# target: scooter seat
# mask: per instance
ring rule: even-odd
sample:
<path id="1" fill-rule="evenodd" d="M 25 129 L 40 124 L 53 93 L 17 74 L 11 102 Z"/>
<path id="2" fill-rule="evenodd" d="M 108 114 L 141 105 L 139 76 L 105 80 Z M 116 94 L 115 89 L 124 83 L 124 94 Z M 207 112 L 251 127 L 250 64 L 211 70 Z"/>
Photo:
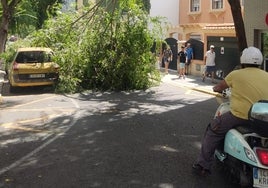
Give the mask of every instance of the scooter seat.
<path id="1" fill-rule="evenodd" d="M 261 127 L 256 125 L 239 125 L 234 128 L 242 134 L 245 134 L 256 133 L 263 137 L 268 137 L 268 132 L 267 130 L 268 126 L 264 128 L 265 127 Z"/>
<path id="2" fill-rule="evenodd" d="M 242 134 L 247 134 L 255 132 L 254 131 L 252 127 L 248 125 L 239 125 L 234 128 Z"/>

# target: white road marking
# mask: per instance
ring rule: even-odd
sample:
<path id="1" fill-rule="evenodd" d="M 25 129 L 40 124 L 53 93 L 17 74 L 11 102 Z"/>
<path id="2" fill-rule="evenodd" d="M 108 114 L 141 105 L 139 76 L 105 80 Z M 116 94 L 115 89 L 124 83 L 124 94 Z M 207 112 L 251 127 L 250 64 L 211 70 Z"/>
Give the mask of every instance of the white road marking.
<path id="1" fill-rule="evenodd" d="M 31 128 L 23 126 L 23 124 L 30 123 L 39 122 L 43 122 L 43 123 L 49 120 L 49 119 L 53 119 L 59 117 L 63 115 L 67 115 L 67 114 L 62 112 L 63 113 L 51 114 L 35 118 L 28 119 L 24 120 L 20 120 L 13 122 L 9 122 L 1 124 L 0 123 L 0 127 L 2 127 L 8 129 L 14 129 L 27 131 L 36 132 L 47 132 L 49 131 L 40 130 L 35 128 Z M 65 110 L 65 112 L 70 112 L 68 115 L 69 115 L 74 112 L 73 108 L 72 110 Z"/>
<path id="2" fill-rule="evenodd" d="M 55 135 L 54 137 L 50 139 L 40 146 L 35 149 L 31 152 L 14 162 L 8 166 L 4 167 L 5 168 L 0 169 L 0 175 L 1 175 L 10 170 L 18 166 L 24 162 L 22 161 L 24 161 L 37 153 L 43 149 L 51 143 L 58 139 L 58 138 L 64 134 L 74 126 L 82 113 L 81 110 L 76 111 L 78 112 L 74 115 L 74 119 L 68 128 L 64 130 L 64 131 L 59 134 Z M 80 108 L 78 104 L 75 100 L 71 99 L 70 99 L 71 101 L 78 110 L 79 108 Z"/>

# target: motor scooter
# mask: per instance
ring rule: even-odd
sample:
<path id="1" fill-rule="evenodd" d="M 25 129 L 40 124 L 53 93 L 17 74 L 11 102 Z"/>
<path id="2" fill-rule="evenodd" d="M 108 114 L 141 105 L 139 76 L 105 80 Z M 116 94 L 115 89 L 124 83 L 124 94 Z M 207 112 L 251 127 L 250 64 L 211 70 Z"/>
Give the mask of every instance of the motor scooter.
<path id="1" fill-rule="evenodd" d="M 220 148 L 216 149 L 215 153 L 215 157 L 218 163 L 220 163 L 227 172 L 232 181 L 238 184 L 242 187 L 268 188 L 268 101 L 260 101 L 254 104 L 253 104 L 249 112 L 249 125 L 238 125 L 234 128 L 228 131 L 225 137 L 224 142 Z M 218 108 L 216 112 L 214 117 L 219 116 L 229 111 L 230 111 L 230 107 L 229 102 L 223 102 Z"/>

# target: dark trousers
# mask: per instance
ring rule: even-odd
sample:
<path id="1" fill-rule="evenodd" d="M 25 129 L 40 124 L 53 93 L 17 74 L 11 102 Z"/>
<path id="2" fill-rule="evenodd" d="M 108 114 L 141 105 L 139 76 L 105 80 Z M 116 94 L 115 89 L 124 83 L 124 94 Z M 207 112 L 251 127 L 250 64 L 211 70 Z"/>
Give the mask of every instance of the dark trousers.
<path id="1" fill-rule="evenodd" d="M 221 116 L 214 119 L 212 121 L 208 126 L 205 132 L 202 143 L 201 150 L 197 162 L 199 164 L 204 168 L 210 170 L 214 160 L 214 153 L 216 148 L 218 148 L 224 139 L 225 136 L 228 131 L 237 125 L 247 124 L 249 120 L 245 120 L 237 117 L 233 115 L 232 114 L 231 112 L 227 112 Z"/>

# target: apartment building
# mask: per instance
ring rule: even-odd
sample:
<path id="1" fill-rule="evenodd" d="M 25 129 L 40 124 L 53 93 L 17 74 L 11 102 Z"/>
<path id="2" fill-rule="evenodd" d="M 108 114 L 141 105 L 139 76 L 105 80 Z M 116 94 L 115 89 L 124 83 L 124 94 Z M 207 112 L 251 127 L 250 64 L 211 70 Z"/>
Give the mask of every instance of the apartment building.
<path id="1" fill-rule="evenodd" d="M 245 26 L 247 38 L 248 45 L 252 45 L 256 46 L 261 47 L 263 41 L 262 40 L 262 36 L 263 34 L 268 33 L 268 1 L 266 0 L 250 1 L 246 0 L 245 3 L 246 10 L 245 13 Z"/>
<path id="2" fill-rule="evenodd" d="M 248 0 L 246 1 L 245 2 L 245 27 L 247 39 L 247 42 L 249 46 L 254 46 L 258 47 L 262 50 L 265 59 L 263 68 L 267 71 L 268 71 L 268 2 L 267 0 L 263 0 L 253 1 Z"/>
<path id="3" fill-rule="evenodd" d="M 195 53 L 195 58 L 191 67 L 191 73 L 197 75 L 201 75 L 204 66 L 203 63 L 203 54 L 207 51 L 209 46 L 212 44 L 216 46 L 216 52 L 217 56 L 216 61 L 216 65 L 219 72 L 223 71 L 227 75 L 235 66 L 239 64 L 239 51 L 238 51 L 236 35 L 230 6 L 227 0 L 179 0 L 179 25 L 170 27 L 168 35 L 170 37 L 177 33 L 178 37 L 178 45 L 182 45 L 187 41 L 193 42 L 193 45 Z M 244 18 L 245 28 L 248 46 L 255 46 L 261 49 L 265 58 L 264 69 L 268 70 L 268 13 L 268 0 L 249 1 L 240 0 L 242 10 L 242 14 Z"/>
<path id="4" fill-rule="evenodd" d="M 209 46 L 213 44 L 215 46 L 216 58 L 216 65 L 219 73 L 227 74 L 232 70 L 239 64 L 239 54 L 238 50 L 237 41 L 233 19 L 230 6 L 227 0 L 179 0 L 179 26 L 174 26 L 169 29 L 169 37 L 174 36 L 174 34 L 178 34 L 178 40 L 177 42 L 179 46 L 185 44 L 185 42 L 190 42 L 194 50 L 194 59 L 191 65 L 191 74 L 198 75 L 202 75 L 204 67 L 203 62 L 204 53 L 208 50 Z M 242 9 L 242 13 L 244 10 L 244 1 L 242 0 L 241 3 Z"/>

